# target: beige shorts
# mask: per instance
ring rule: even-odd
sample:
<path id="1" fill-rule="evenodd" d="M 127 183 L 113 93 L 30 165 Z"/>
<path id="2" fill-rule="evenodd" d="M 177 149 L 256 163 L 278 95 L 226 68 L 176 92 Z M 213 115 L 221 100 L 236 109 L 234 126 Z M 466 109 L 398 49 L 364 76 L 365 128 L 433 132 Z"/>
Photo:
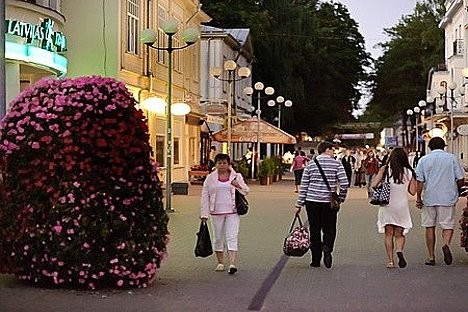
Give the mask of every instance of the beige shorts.
<path id="1" fill-rule="evenodd" d="M 454 229 L 455 221 L 455 206 L 425 206 L 422 208 L 421 219 L 421 225 L 424 227 L 434 227 L 438 224 L 442 229 Z"/>

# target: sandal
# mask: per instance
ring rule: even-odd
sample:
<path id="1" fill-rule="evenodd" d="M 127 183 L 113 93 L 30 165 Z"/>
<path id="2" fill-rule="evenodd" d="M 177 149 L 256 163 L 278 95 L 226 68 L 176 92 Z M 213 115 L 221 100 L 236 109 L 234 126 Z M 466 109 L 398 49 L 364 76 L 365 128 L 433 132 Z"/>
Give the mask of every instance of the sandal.
<path id="1" fill-rule="evenodd" d="M 395 268 L 394 262 L 393 261 L 389 261 L 386 266 L 386 268 Z"/>
<path id="2" fill-rule="evenodd" d="M 434 266 L 435 266 L 435 259 L 428 259 L 427 261 L 426 259 L 425 265 Z"/>

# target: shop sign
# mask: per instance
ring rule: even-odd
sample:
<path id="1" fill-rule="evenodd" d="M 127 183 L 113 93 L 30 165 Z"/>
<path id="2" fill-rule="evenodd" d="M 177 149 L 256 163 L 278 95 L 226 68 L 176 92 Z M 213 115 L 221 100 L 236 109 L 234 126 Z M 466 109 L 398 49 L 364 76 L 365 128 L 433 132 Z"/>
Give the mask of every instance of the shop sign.
<path id="1" fill-rule="evenodd" d="M 8 34 L 21 37 L 26 39 L 28 44 L 34 41 L 38 42 L 41 48 L 53 52 L 65 52 L 67 49 L 67 41 L 65 36 L 62 32 L 54 31 L 54 21 L 46 17 L 40 25 L 14 20 L 5 20 L 6 34 Z"/>

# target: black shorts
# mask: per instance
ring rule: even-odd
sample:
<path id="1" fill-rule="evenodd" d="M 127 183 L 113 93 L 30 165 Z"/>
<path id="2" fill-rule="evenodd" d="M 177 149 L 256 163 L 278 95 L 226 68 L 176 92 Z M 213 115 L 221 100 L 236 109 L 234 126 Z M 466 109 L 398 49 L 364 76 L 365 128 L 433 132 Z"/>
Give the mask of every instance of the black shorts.
<path id="1" fill-rule="evenodd" d="M 305 169 L 301 169 L 297 170 L 294 170 L 295 181 L 295 185 L 300 185 L 302 177 L 304 170 Z"/>

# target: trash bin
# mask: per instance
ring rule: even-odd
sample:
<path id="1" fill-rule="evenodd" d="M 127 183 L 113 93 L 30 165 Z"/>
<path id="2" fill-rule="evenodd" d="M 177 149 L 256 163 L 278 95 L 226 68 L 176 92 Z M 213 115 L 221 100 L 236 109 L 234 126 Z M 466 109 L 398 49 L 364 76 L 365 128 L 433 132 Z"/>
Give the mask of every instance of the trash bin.
<path id="1" fill-rule="evenodd" d="M 172 193 L 175 195 L 188 195 L 188 182 L 174 182 L 170 185 L 172 185 Z"/>

